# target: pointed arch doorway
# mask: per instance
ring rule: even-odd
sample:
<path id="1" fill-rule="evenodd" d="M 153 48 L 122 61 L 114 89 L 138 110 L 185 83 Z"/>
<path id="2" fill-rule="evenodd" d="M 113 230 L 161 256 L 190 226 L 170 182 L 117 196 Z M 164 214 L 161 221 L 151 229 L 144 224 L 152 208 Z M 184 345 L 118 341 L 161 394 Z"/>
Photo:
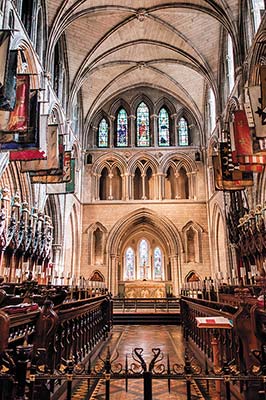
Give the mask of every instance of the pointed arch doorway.
<path id="1" fill-rule="evenodd" d="M 108 261 L 108 276 L 109 286 L 113 294 L 128 297 L 164 297 L 179 294 L 180 282 L 180 255 L 182 251 L 182 243 L 178 231 L 171 221 L 148 209 L 142 208 L 131 213 L 127 216 L 116 223 L 108 237 L 106 250 Z"/>

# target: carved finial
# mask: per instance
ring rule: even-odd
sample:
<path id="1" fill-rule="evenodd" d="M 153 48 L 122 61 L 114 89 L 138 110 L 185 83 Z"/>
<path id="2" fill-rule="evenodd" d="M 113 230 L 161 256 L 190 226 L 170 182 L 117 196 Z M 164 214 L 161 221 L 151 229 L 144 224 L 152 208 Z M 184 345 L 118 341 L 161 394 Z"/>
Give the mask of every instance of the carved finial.
<path id="1" fill-rule="evenodd" d="M 142 70 L 147 67 L 147 64 L 144 62 L 140 62 L 138 63 L 138 67 L 141 71 Z"/>
<path id="2" fill-rule="evenodd" d="M 143 22 L 144 20 L 146 15 L 147 15 L 146 13 L 146 9 L 142 8 L 140 9 L 138 9 L 136 13 L 136 18 L 137 16 L 138 21 Z"/>
<path id="3" fill-rule="evenodd" d="M 12 202 L 12 206 L 14 207 L 18 207 L 19 209 L 21 205 L 20 202 L 20 197 L 18 192 L 17 191 L 13 197 Z"/>
<path id="4" fill-rule="evenodd" d="M 10 201 L 9 192 L 10 192 L 8 188 L 6 187 L 4 187 L 1 191 L 1 200 L 4 201 Z"/>

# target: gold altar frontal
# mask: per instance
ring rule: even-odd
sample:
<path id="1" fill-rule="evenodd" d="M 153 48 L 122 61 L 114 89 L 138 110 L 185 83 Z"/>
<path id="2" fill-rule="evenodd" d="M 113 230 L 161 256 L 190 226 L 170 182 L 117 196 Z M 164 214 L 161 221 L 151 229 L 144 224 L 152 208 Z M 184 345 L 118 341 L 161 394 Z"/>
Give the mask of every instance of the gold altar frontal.
<path id="1" fill-rule="evenodd" d="M 127 281 L 122 283 L 124 293 L 124 297 L 129 298 L 162 298 L 166 297 L 169 292 L 170 287 L 168 282 L 161 281 L 141 280 L 136 280 L 134 281 Z"/>

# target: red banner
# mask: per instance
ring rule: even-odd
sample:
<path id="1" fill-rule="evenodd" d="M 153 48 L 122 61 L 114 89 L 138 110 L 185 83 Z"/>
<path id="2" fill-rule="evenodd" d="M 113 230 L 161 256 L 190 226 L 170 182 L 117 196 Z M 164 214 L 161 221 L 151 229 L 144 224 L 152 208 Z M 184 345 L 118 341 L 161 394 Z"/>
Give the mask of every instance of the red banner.
<path id="1" fill-rule="evenodd" d="M 244 110 L 238 110 L 234 112 L 234 129 L 235 147 L 237 156 L 248 155 L 252 155 L 253 153 L 252 140 L 246 115 Z"/>
<path id="2" fill-rule="evenodd" d="M 30 96 L 30 79 L 29 75 L 17 75 L 16 101 L 14 110 L 10 112 L 4 111 L 0 111 L 0 128 L 1 134 L 12 134 L 16 133 L 25 132 L 28 130 L 29 120 Z"/>

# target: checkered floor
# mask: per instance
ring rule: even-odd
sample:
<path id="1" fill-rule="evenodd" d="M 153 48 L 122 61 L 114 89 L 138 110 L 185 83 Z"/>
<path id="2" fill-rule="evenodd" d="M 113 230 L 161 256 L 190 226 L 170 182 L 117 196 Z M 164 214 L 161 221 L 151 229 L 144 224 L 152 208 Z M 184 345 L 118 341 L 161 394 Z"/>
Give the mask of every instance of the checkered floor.
<path id="1" fill-rule="evenodd" d="M 126 355 L 128 355 L 128 362 L 129 366 L 134 361 L 131 356 L 133 349 L 137 347 L 143 348 L 143 356 L 148 365 L 152 357 L 152 348 L 160 348 L 164 354 L 164 363 L 167 363 L 167 355 L 169 355 L 171 365 L 175 363 L 180 364 L 184 364 L 184 347 L 181 327 L 160 325 L 156 326 L 115 326 L 111 337 L 107 344 L 110 350 L 113 355 L 119 353 L 116 363 L 122 363 L 124 366 Z M 128 391 L 126 391 L 125 384 L 125 380 L 111 380 L 110 389 L 110 400 L 143 400 L 143 379 L 130 379 L 128 382 Z M 181 381 L 175 381 L 171 380 L 171 390 L 169 394 L 168 389 L 168 384 L 167 380 L 162 379 L 158 380 L 153 380 L 152 386 L 153 394 L 153 400 L 172 400 L 176 399 L 183 400 L 187 400 L 186 383 Z M 72 397 L 73 400 L 88 400 L 88 386 L 87 381 L 82 381 L 77 387 Z M 90 399 L 97 400 L 105 400 L 105 381 L 100 379 Z M 196 386 L 192 384 L 192 400 L 198 400 L 202 398 Z M 103 359 L 107 349 L 107 345 L 102 354 Z"/>

